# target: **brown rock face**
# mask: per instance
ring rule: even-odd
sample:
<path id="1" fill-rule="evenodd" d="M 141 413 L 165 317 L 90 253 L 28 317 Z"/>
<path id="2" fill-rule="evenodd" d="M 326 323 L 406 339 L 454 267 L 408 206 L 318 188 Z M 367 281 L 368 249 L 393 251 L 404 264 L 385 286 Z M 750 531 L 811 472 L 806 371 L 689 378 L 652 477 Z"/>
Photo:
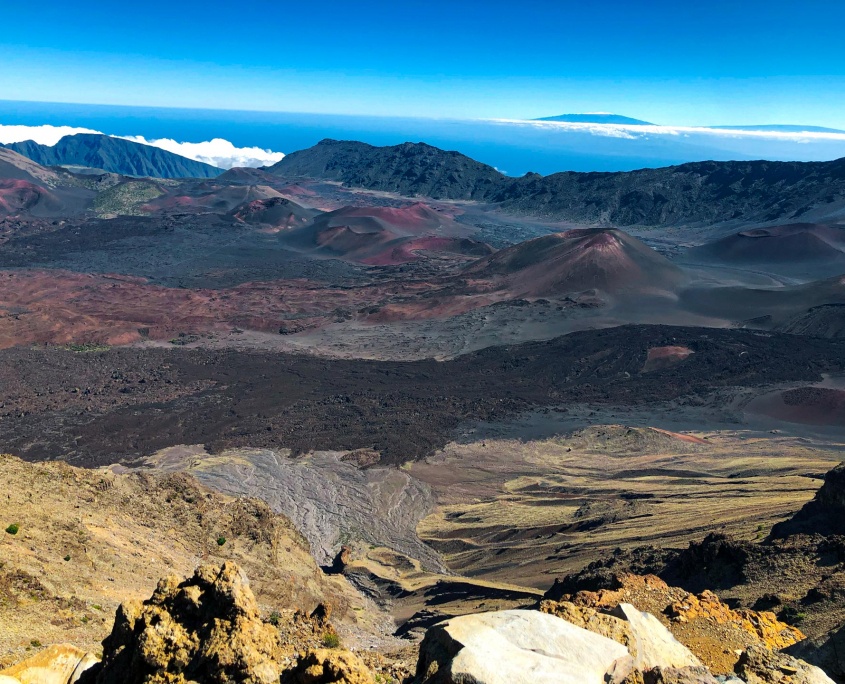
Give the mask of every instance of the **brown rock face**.
<path id="1" fill-rule="evenodd" d="M 759 646 L 751 646 L 741 656 L 736 666 L 736 673 L 746 684 L 833 684 L 833 682 L 821 669 L 783 653 L 773 652 Z"/>
<path id="2" fill-rule="evenodd" d="M 299 663 L 296 668 L 284 674 L 281 680 L 282 684 L 373 684 L 373 677 L 368 669 L 358 656 L 348 651 L 340 650 L 317 649 L 309 652 Z"/>
<path id="3" fill-rule="evenodd" d="M 238 566 L 232 563 L 226 563 L 221 567 L 210 565 L 199 566 L 191 578 L 181 582 L 173 576 L 161 580 L 152 597 L 143 603 L 131 602 L 119 606 L 112 632 L 103 642 L 104 652 L 102 664 L 87 673 L 83 684 L 181 684 L 196 681 L 211 684 L 268 684 L 278 681 L 283 666 L 279 633 L 273 626 L 262 622 L 254 596 Z"/>

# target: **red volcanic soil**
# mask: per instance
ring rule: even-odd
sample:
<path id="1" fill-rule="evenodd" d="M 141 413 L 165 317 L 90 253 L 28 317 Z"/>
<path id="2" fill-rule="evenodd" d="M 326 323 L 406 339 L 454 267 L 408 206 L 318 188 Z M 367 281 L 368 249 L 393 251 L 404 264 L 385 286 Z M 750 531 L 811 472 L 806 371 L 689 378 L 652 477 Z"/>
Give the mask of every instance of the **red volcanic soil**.
<path id="1" fill-rule="evenodd" d="M 40 205 L 49 210 L 58 210 L 61 205 L 59 200 L 44 188 L 28 181 L 16 179 L 0 179 L 0 215 L 13 215 L 25 211 L 31 211 Z"/>
<path id="2" fill-rule="evenodd" d="M 434 255 L 448 254 L 479 258 L 493 253 L 494 249 L 485 243 L 466 238 L 428 236 L 400 242 L 398 246 L 383 251 L 372 257 L 362 259 L 362 263 L 369 265 L 396 265 L 417 260 L 427 253 Z"/>
<path id="3" fill-rule="evenodd" d="M 651 371 L 660 370 L 676 365 L 690 356 L 694 351 L 686 347 L 678 346 L 663 346 L 649 349 L 646 361 L 641 371 L 643 373 L 647 373 Z"/>
<path id="4" fill-rule="evenodd" d="M 650 429 L 653 431 L 685 442 L 699 444 L 707 444 L 706 440 L 690 435 L 681 434 L 663 429 L 651 427 Z"/>
<path id="5" fill-rule="evenodd" d="M 320 213 L 319 211 L 307 209 L 285 197 L 273 197 L 269 199 L 260 199 L 249 202 L 236 208 L 233 213 L 234 218 L 249 224 L 255 224 L 267 226 L 274 229 L 281 230 L 302 226 Z"/>
<path id="6" fill-rule="evenodd" d="M 378 295 L 365 289 L 333 288 L 304 280 L 289 280 L 266 283 L 249 283 L 232 288 L 215 290 L 171 288 L 148 284 L 144 279 L 126 276 L 81 274 L 63 271 L 16 270 L 0 272 L 0 349 L 30 343 L 64 344 L 89 342 L 124 344 L 144 339 L 169 340 L 180 333 L 227 332 L 234 327 L 275 333 L 289 328 L 292 320 L 298 330 L 331 322 L 337 309 L 356 309 L 372 300 L 367 298 Z"/>
<path id="7" fill-rule="evenodd" d="M 317 216 L 309 225 L 288 233 L 283 238 L 284 244 L 298 250 L 368 265 L 395 265 L 419 260 L 429 255 L 468 257 L 481 257 L 492 253 L 492 247 L 466 237 L 470 229 L 420 203 L 401 208 L 377 207 L 346 207 Z"/>
<path id="8" fill-rule="evenodd" d="M 420 201 L 409 206 L 396 208 L 392 207 L 344 207 L 328 214 L 327 219 L 328 225 L 336 225 L 340 222 L 347 223 L 354 218 L 373 219 L 398 231 L 404 230 L 414 234 L 420 234 L 426 232 L 433 232 L 443 235 L 465 235 L 469 232 L 466 226 L 457 223 L 450 216 L 434 210 Z"/>
<path id="9" fill-rule="evenodd" d="M 793 423 L 823 426 L 845 426 L 845 390 L 825 387 L 802 387 L 774 393 L 757 398 L 747 406 L 750 411 Z"/>
<path id="10" fill-rule="evenodd" d="M 845 261 L 845 227 L 825 224 L 798 223 L 779 226 L 746 230 L 691 250 L 688 255 L 730 263 L 779 263 L 792 264 L 796 262 L 837 261 Z"/>
<path id="11" fill-rule="evenodd" d="M 506 289 L 514 296 L 555 296 L 595 289 L 612 294 L 672 293 L 684 280 L 683 272 L 667 259 L 634 238 L 621 231 L 608 229 L 569 230 L 568 231 L 542 237 L 512 246 L 466 268 L 464 273 L 475 278 L 487 280 L 500 289 Z"/>

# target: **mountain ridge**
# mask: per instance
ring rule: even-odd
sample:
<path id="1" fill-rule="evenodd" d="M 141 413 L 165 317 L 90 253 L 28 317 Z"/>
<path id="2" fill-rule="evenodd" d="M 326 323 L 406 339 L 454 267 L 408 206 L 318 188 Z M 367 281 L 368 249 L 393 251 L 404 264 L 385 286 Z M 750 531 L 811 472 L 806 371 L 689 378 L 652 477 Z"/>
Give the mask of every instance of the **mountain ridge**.
<path id="1" fill-rule="evenodd" d="M 204 163 L 192 160 L 156 147 L 101 134 L 76 134 L 62 137 L 54 146 L 41 145 L 31 140 L 3 145 L 8 148 L 44 166 L 60 166 L 69 165 L 89 167 L 130 176 L 165 178 L 214 178 L 225 171 Z"/>
<path id="2" fill-rule="evenodd" d="M 845 218 L 845 158 L 827 162 L 709 161 L 624 172 L 561 172 L 545 176 L 531 172 L 519 178 L 508 177 L 495 169 L 454 151 L 447 151 L 419 142 L 379 148 L 365 143 L 327 139 L 310 148 L 294 152 L 266 170 L 277 175 L 338 181 L 346 186 L 398 193 L 409 197 L 426 196 L 435 199 L 461 199 L 496 203 L 506 211 L 589 224 L 624 226 L 659 226 L 754 222 L 765 223 L 783 220 L 836 220 Z"/>

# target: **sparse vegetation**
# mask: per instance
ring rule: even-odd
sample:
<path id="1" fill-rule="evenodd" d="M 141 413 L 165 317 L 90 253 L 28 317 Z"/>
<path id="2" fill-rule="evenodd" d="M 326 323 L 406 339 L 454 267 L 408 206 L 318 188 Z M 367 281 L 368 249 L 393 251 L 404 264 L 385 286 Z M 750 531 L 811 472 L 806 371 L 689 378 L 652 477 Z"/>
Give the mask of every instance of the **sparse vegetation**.
<path id="1" fill-rule="evenodd" d="M 281 614 L 277 611 L 272 611 L 267 621 L 274 626 L 278 626 L 281 621 Z"/>
<path id="2" fill-rule="evenodd" d="M 78 353 L 87 353 L 108 351 L 111 347 L 109 345 L 93 343 L 72 343 L 65 346 L 64 348 L 70 351 Z"/>
<path id="3" fill-rule="evenodd" d="M 30 646 L 34 648 L 40 648 L 42 647 L 42 643 L 37 639 L 32 639 L 30 642 Z"/>
<path id="4" fill-rule="evenodd" d="M 64 556 L 64 561 L 69 562 L 71 560 L 71 556 L 69 554 Z"/>
<path id="5" fill-rule="evenodd" d="M 143 180 L 125 182 L 103 191 L 95 198 L 93 206 L 95 213 L 100 216 L 105 217 L 120 215 L 141 215 L 145 213 L 139 210 L 139 206 L 163 194 L 157 183 Z"/>
<path id="6" fill-rule="evenodd" d="M 339 648 L 340 644 L 340 637 L 334 632 L 328 632 L 323 636 L 322 641 L 322 645 L 326 648 L 332 649 Z"/>
<path id="7" fill-rule="evenodd" d="M 222 546 L 226 544 L 227 540 L 224 536 L 219 536 L 216 541 L 218 545 L 222 547 Z"/>
<path id="8" fill-rule="evenodd" d="M 18 523 L 13 523 L 8 526 L 5 530 L 8 534 L 12 535 L 16 535 L 19 531 L 20 528 Z"/>

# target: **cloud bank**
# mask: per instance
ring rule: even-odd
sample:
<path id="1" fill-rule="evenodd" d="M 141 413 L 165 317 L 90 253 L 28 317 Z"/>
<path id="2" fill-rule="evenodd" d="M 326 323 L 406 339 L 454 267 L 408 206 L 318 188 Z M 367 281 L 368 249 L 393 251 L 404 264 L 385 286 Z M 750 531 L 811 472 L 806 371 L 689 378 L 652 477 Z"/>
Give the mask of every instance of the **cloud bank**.
<path id="1" fill-rule="evenodd" d="M 582 123 L 534 120 L 506 119 L 487 119 L 491 123 L 529 127 L 553 131 L 580 133 L 584 133 L 596 136 L 632 139 L 646 138 L 650 135 L 655 136 L 664 136 L 685 137 L 691 135 L 702 135 L 717 138 L 724 138 L 754 140 L 766 140 L 802 143 L 828 141 L 845 142 L 845 133 L 822 131 L 795 131 L 761 130 L 653 125 Z"/>
<path id="2" fill-rule="evenodd" d="M 281 160 L 286 155 L 282 153 L 256 147 L 248 147 L 240 148 L 236 147 L 229 141 L 220 138 L 198 143 L 180 142 L 168 138 L 152 140 L 148 140 L 142 136 L 123 136 L 125 139 L 143 144 L 154 146 L 185 157 L 221 168 L 228 169 L 235 167 L 250 167 L 254 168 L 273 164 Z"/>
<path id="3" fill-rule="evenodd" d="M 142 136 L 112 136 L 160 148 L 187 158 L 225 169 L 229 169 L 236 166 L 253 168 L 274 164 L 286 156 L 282 153 L 256 147 L 247 147 L 239 148 L 229 141 L 219 138 L 199 143 L 181 142 L 166 138 L 149 140 Z M 13 125 L 0 125 L 0 145 L 32 140 L 41 145 L 53 146 L 64 136 L 84 133 L 103 134 L 99 131 L 78 127 L 45 125 L 37 126 Z"/>

